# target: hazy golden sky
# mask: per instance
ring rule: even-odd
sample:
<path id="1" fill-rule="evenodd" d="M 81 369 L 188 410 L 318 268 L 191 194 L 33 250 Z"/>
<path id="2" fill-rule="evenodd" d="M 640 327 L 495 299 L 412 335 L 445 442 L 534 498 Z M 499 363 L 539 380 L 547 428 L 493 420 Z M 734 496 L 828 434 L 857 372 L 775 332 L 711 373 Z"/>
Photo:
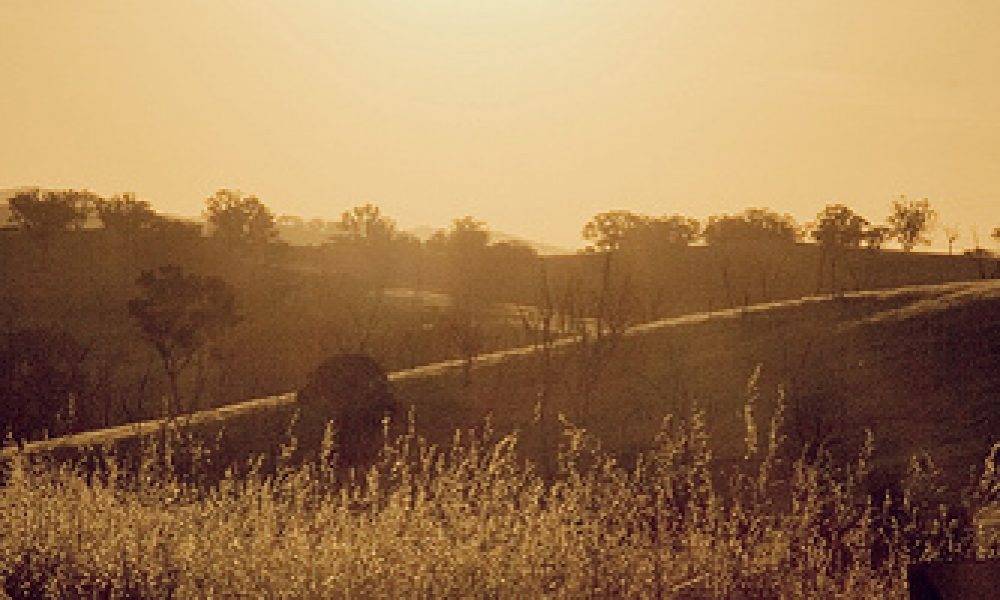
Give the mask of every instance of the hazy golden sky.
<path id="1" fill-rule="evenodd" d="M 163 211 L 196 215 L 214 189 L 231 186 L 257 195 L 278 213 L 333 217 L 354 203 L 375 202 L 404 226 L 444 226 L 452 218 L 471 213 L 500 230 L 571 247 L 580 247 L 579 230 L 591 214 L 609 208 L 698 216 L 764 205 L 808 221 L 826 202 L 843 202 L 879 220 L 896 194 L 931 198 L 945 223 L 961 224 L 966 245 L 974 225 L 986 241 L 1000 214 L 1000 1 L 649 1 L 445 0 L 132 2 L 6 0 L 0 6 L 0 188 L 28 185 L 85 188 L 104 194 L 133 190 Z"/>

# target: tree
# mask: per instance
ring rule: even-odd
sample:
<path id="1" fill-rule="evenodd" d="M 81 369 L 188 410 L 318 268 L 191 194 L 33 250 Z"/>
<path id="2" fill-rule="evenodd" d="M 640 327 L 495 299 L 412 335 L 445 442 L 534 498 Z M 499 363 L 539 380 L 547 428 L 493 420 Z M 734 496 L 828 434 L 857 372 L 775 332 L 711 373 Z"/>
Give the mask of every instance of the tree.
<path id="1" fill-rule="evenodd" d="M 623 241 L 631 232 L 644 225 L 648 221 L 647 217 L 623 210 L 613 210 L 599 213 L 586 223 L 582 231 L 582 238 L 592 244 L 586 250 L 602 252 L 614 252 L 620 248 Z"/>
<path id="2" fill-rule="evenodd" d="M 948 254 L 951 255 L 953 254 L 953 250 L 954 242 L 958 240 L 961 236 L 961 235 L 957 227 L 953 226 L 945 226 L 944 231 L 948 244 Z"/>
<path id="3" fill-rule="evenodd" d="M 813 238 L 823 246 L 837 248 L 857 248 L 865 238 L 865 234 L 870 223 L 847 206 L 840 204 L 833 204 L 826 207 L 819 213 L 810 233 Z"/>
<path id="4" fill-rule="evenodd" d="M 909 252 L 918 244 L 929 244 L 931 240 L 926 236 L 933 227 L 937 214 L 930 206 L 927 198 L 918 201 L 908 200 L 902 195 L 898 200 L 893 201 L 892 212 L 888 218 L 888 222 L 891 234 L 894 238 L 898 239 L 904 251 Z"/>
<path id="5" fill-rule="evenodd" d="M 999 242 L 1000 242 L 1000 227 L 995 227 L 991 233 L 991 237 L 992 237 Z"/>
<path id="6" fill-rule="evenodd" d="M 799 228 L 792 217 L 761 208 L 750 208 L 737 215 L 718 215 L 710 217 L 702 235 L 706 243 L 716 249 L 712 254 L 719 260 L 723 288 L 727 304 L 731 307 L 741 300 L 737 292 L 742 292 L 742 303 L 750 303 L 750 279 L 755 273 L 759 278 L 761 300 L 769 300 L 773 285 L 780 281 L 780 272 L 789 254 L 785 247 L 796 243 L 800 236 Z M 740 274 L 744 286 L 742 290 L 734 288 L 738 281 L 733 274 Z"/>
<path id="7" fill-rule="evenodd" d="M 131 237 L 141 230 L 151 228 L 159 217 L 152 208 L 148 201 L 135 199 L 135 193 L 125 193 L 110 199 L 96 199 L 95 206 L 97 215 L 105 229 L 123 234 L 127 237 Z"/>
<path id="8" fill-rule="evenodd" d="M 221 278 L 184 272 L 182 268 L 175 265 L 168 265 L 154 270 L 144 271 L 136 281 L 142 293 L 128 303 L 129 312 L 136 320 L 144 336 L 155 349 L 159 357 L 170 387 L 170 403 L 167 410 L 169 416 L 174 416 L 179 406 L 179 377 L 209 341 L 238 322 L 233 289 Z"/>
<path id="9" fill-rule="evenodd" d="M 275 240 L 278 234 L 274 215 L 257 197 L 244 195 L 237 191 L 222 189 L 206 200 L 205 214 L 211 229 L 211 235 L 225 242 L 243 245 L 264 245 Z"/>
<path id="10" fill-rule="evenodd" d="M 800 234 L 799 228 L 792 217 L 761 208 L 751 208 L 738 215 L 718 215 L 710 217 L 703 233 L 704 240 L 710 245 L 735 242 L 766 242 L 793 243 L 799 240 Z"/>
<path id="11" fill-rule="evenodd" d="M 63 231 L 82 227 L 87 217 L 89 203 L 94 201 L 96 195 L 86 191 L 50 191 L 42 193 L 38 188 L 18 193 L 9 199 L 10 220 L 26 232 L 42 238 L 46 238 Z"/>
<path id="12" fill-rule="evenodd" d="M 447 235 L 447 241 L 450 246 L 457 251 L 473 250 L 477 251 L 486 247 L 490 240 L 490 235 L 485 222 L 477 220 L 471 216 L 466 216 L 459 219 L 454 219 Z"/>
<path id="13" fill-rule="evenodd" d="M 862 235 L 862 242 L 867 249 L 874 250 L 881 249 L 882 246 L 891 236 L 889 228 L 884 226 L 872 226 L 865 230 Z"/>
<path id="14" fill-rule="evenodd" d="M 344 231 L 350 241 L 375 245 L 388 243 L 395 237 L 396 225 L 393 220 L 383 215 L 378 207 L 370 203 L 362 206 L 358 206 L 342 213 L 339 228 Z"/>
<path id="15" fill-rule="evenodd" d="M 668 250 L 686 246 L 695 241 L 700 233 L 701 225 L 697 220 L 679 215 L 665 216 L 659 217 L 643 217 L 642 222 L 626 231 L 621 241 L 621 247 L 633 250 L 656 257 L 663 252 Z"/>
<path id="16" fill-rule="evenodd" d="M 399 411 L 385 371 L 377 361 L 365 354 L 342 354 L 331 357 L 318 366 L 310 375 L 307 382 L 297 393 L 297 401 L 304 411 L 301 432 L 305 446 L 317 446 L 326 423 L 331 420 L 337 428 L 338 458 L 341 467 L 356 467 L 370 461 L 381 446 L 379 437 L 384 419 L 392 417 Z"/>
<path id="17" fill-rule="evenodd" d="M 458 219 L 454 219 L 449 230 L 445 232 L 439 231 L 428 241 L 428 249 L 443 256 L 447 267 L 449 283 L 448 288 L 456 302 L 462 304 L 469 304 L 479 299 L 486 284 L 486 273 L 487 249 L 490 239 L 490 234 L 485 223 L 469 216 Z"/>
<path id="18" fill-rule="evenodd" d="M 50 328 L 31 327 L 18 329 L 8 328 L 0 345 L 0 435 L 10 434 L 17 440 L 36 436 L 44 431 L 59 434 L 67 433 L 73 425 L 82 400 L 88 395 L 91 387 L 90 377 L 83 365 L 89 350 L 68 333 Z"/>
<path id="19" fill-rule="evenodd" d="M 859 247 L 866 237 L 870 223 L 847 206 L 840 204 L 833 204 L 825 207 L 817 216 L 816 221 L 812 226 L 810 234 L 821 246 L 822 252 L 819 273 L 819 280 L 821 285 L 824 265 L 828 256 L 831 264 L 831 285 L 833 292 L 837 293 L 837 266 L 838 260 L 845 250 Z"/>

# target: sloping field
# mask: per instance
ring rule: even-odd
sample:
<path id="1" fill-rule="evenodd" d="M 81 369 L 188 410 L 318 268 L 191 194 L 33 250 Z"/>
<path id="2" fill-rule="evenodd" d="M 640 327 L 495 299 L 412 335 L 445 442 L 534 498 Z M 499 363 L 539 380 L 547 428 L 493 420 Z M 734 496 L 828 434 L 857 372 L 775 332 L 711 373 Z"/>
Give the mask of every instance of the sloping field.
<path id="1" fill-rule="evenodd" d="M 695 406 L 705 411 L 721 459 L 741 455 L 748 379 L 757 371 L 755 412 L 762 421 L 769 418 L 780 392 L 784 394 L 789 441 L 825 444 L 832 448 L 854 446 L 866 426 L 873 429 L 882 462 L 898 465 L 907 455 L 925 448 L 940 465 L 956 472 L 978 463 L 1000 434 L 1000 281 L 921 286 L 807 298 L 682 316 L 639 325 L 599 344 L 565 337 L 546 347 L 515 348 L 478 357 L 468 379 L 462 361 L 454 360 L 391 373 L 398 399 L 414 408 L 419 429 L 433 441 L 446 444 L 456 428 L 476 427 L 489 414 L 496 430 L 520 429 L 527 450 L 540 456 L 558 444 L 557 414 L 596 433 L 608 448 L 627 457 L 650 441 L 666 414 L 687 415 Z M 190 432 L 219 446 L 223 460 L 272 449 L 285 440 L 296 405 L 293 392 L 201 412 L 181 420 Z M 142 437 L 161 432 L 163 421 L 151 421 L 28 444 L 25 453 L 73 456 L 83 447 L 106 446 L 128 453 Z"/>

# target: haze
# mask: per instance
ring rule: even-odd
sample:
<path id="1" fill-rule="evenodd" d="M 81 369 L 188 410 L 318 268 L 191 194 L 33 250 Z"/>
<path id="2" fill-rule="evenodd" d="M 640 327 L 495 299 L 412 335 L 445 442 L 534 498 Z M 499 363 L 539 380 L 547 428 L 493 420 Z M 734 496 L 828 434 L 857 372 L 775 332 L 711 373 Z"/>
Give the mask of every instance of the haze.
<path id="1" fill-rule="evenodd" d="M 334 218 L 354 203 L 375 202 L 404 227 L 446 225 L 451 218 L 472 214 L 499 230 L 572 248 L 581 246 L 580 228 L 593 213 L 614 208 L 698 216 L 764 205 L 807 222 L 827 202 L 844 202 L 871 219 L 882 219 L 898 194 L 930 198 L 945 224 L 960 225 L 967 246 L 974 227 L 986 242 L 1000 197 L 1000 46 L 996 40 L 1000 6 L 992 2 L 678 2 L 403 1 L 314 2 L 6 2 L 0 10 L 0 134 L 0 187 L 86 188 L 106 195 L 132 190 L 165 212 L 198 215 L 207 196 L 224 186 L 256 194 L 277 213 Z"/>

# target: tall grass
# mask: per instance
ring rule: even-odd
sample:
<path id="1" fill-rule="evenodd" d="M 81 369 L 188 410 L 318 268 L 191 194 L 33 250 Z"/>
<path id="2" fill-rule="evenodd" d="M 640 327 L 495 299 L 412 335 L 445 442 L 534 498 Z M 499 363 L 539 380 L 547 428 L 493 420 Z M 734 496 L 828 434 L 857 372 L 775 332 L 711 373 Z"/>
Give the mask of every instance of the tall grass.
<path id="1" fill-rule="evenodd" d="M 171 598 L 395 598 L 399 597 L 630 598 L 905 598 L 905 570 L 911 562 L 974 555 L 969 510 L 996 499 L 1000 486 L 995 471 L 987 468 L 963 506 L 943 504 L 928 460 L 916 460 L 895 494 L 871 496 L 872 436 L 849 462 L 840 464 L 821 452 L 789 456 L 782 437 L 780 409 L 762 435 L 748 404 L 747 454 L 739 465 L 720 475 L 701 412 L 682 420 L 666 418 L 649 451 L 628 468 L 616 462 L 592 435 L 564 420 L 553 469 L 537 467 L 520 453 L 518 432 L 500 436 L 488 427 L 457 433 L 449 448 L 434 447 L 421 438 L 413 425 L 384 443 L 379 461 L 367 469 L 346 472 L 337 469 L 331 428 L 316 461 L 293 465 L 294 440 L 276 451 L 278 469 L 267 473 L 260 461 L 211 485 L 191 477 L 209 456 L 189 451 L 185 469 L 174 468 L 169 438 L 147 447 L 135 469 L 107 452 L 88 464 L 44 463 L 15 455 L 0 496 L 0 579 L 11 598 L 64 597 Z"/>

